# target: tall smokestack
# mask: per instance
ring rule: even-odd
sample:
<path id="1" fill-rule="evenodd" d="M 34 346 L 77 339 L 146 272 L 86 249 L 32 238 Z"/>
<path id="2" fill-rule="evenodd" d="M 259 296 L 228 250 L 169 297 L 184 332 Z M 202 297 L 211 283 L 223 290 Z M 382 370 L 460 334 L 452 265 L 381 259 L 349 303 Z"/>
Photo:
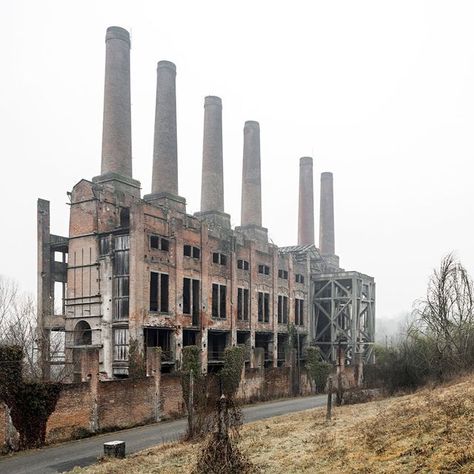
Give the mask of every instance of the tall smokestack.
<path id="1" fill-rule="evenodd" d="M 128 31 L 120 27 L 113 26 L 108 28 L 106 34 L 106 56 L 104 100 L 103 130 L 101 174 L 115 173 L 127 177 L 132 178 L 131 124 L 130 74 L 130 37 Z"/>
<path id="2" fill-rule="evenodd" d="M 203 148 L 202 175 L 201 198 L 201 212 L 215 211 L 224 212 L 223 159 L 222 122 L 222 102 L 219 97 L 211 96 L 206 96 L 204 106 L 204 125 Z"/>
<path id="3" fill-rule="evenodd" d="M 314 244 L 314 206 L 313 183 L 313 159 L 310 157 L 301 157 L 300 162 L 299 187 L 299 202 L 298 225 L 298 245 L 307 245 Z"/>
<path id="4" fill-rule="evenodd" d="M 260 132 L 259 123 L 255 121 L 246 121 L 244 128 L 243 168 L 242 183 L 241 220 L 241 226 L 246 226 L 250 225 L 262 227 L 261 189 L 261 171 L 260 148 Z"/>
<path id="5" fill-rule="evenodd" d="M 152 194 L 159 193 L 168 193 L 174 195 L 178 195 L 178 173 L 177 150 L 177 130 L 176 107 L 176 66 L 172 62 L 166 61 L 159 61 L 157 67 L 157 84 L 153 162 L 152 187 Z"/>
<path id="6" fill-rule="evenodd" d="M 334 219 L 333 181 L 333 174 L 329 172 L 323 172 L 321 176 L 320 219 L 320 230 L 319 241 L 320 251 L 322 255 L 335 255 L 335 242 Z"/>

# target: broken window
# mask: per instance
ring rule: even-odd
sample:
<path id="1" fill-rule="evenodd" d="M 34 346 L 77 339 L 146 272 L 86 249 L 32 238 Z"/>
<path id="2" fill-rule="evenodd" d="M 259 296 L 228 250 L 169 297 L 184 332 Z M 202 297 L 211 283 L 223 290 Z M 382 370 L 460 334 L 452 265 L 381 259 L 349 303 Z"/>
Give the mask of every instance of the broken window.
<path id="1" fill-rule="evenodd" d="M 240 269 L 248 271 L 249 269 L 249 262 L 245 260 L 241 259 L 238 259 L 237 262 L 237 268 Z"/>
<path id="2" fill-rule="evenodd" d="M 226 286 L 219 284 L 212 284 L 212 317 L 217 318 L 226 319 Z"/>
<path id="3" fill-rule="evenodd" d="M 270 273 L 270 267 L 262 264 L 258 266 L 258 273 L 266 275 L 269 275 Z"/>
<path id="4" fill-rule="evenodd" d="M 150 248 L 158 250 L 169 251 L 169 240 L 163 237 L 155 235 L 151 235 L 150 238 Z"/>
<path id="5" fill-rule="evenodd" d="M 213 254 L 213 263 L 222 265 L 226 265 L 227 263 L 227 256 L 223 254 L 215 252 Z"/>
<path id="6" fill-rule="evenodd" d="M 196 247 L 186 244 L 183 248 L 184 256 L 191 257 L 195 259 L 199 259 L 200 257 L 200 249 L 197 247 Z"/>
<path id="7" fill-rule="evenodd" d="M 295 279 L 296 283 L 299 283 L 304 284 L 304 276 L 300 274 L 295 274 Z"/>
<path id="8" fill-rule="evenodd" d="M 269 305 L 270 297 L 269 293 L 263 292 L 258 292 L 258 321 L 261 322 L 269 322 Z"/>
<path id="9" fill-rule="evenodd" d="M 278 298 L 278 323 L 281 324 L 287 324 L 288 320 L 288 297 L 284 295 L 279 295 Z"/>
<path id="10" fill-rule="evenodd" d="M 305 300 L 296 298 L 295 301 L 295 325 L 303 325 L 304 323 L 304 301 Z"/>
<path id="11" fill-rule="evenodd" d="M 199 310 L 200 306 L 199 301 L 199 295 L 200 281 L 198 280 L 187 278 L 183 278 L 183 313 L 188 314 L 193 316 L 193 325 L 197 325 L 198 323 Z"/>
<path id="12" fill-rule="evenodd" d="M 114 361 L 127 361 L 128 359 L 129 332 L 128 328 L 114 328 Z"/>
<path id="13" fill-rule="evenodd" d="M 121 207 L 123 208 L 120 208 L 120 220 L 119 227 L 129 227 L 130 225 L 130 209 L 125 207 Z"/>
<path id="14" fill-rule="evenodd" d="M 169 291 L 169 278 L 168 274 L 155 272 L 150 272 L 150 311 L 157 312 L 169 312 L 169 299 L 168 295 Z"/>
<path id="15" fill-rule="evenodd" d="M 114 321 L 121 320 L 127 320 L 129 316 L 129 276 L 120 276 L 114 278 L 114 306 L 113 317 Z"/>
<path id="16" fill-rule="evenodd" d="M 278 272 L 278 277 L 282 279 L 288 279 L 288 272 L 287 270 L 279 269 Z"/>
<path id="17" fill-rule="evenodd" d="M 238 319 L 247 321 L 249 317 L 249 290 L 244 288 L 238 288 Z"/>

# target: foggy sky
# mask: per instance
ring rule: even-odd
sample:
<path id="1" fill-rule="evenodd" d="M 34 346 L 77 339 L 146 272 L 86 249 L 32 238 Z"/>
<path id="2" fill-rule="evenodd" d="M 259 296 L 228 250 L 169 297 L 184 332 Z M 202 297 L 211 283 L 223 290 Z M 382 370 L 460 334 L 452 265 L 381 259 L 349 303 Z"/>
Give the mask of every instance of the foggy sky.
<path id="1" fill-rule="evenodd" d="M 217 95 L 223 99 L 225 210 L 232 215 L 232 225 L 239 225 L 243 129 L 245 120 L 258 120 L 261 128 L 263 222 L 276 245 L 296 244 L 297 230 L 298 165 L 300 156 L 314 156 L 316 224 L 319 219 L 319 176 L 322 171 L 334 172 L 336 235 L 336 250 L 343 268 L 375 276 L 377 287 L 377 318 L 388 318 L 410 309 L 414 300 L 423 296 L 430 273 L 444 254 L 454 250 L 469 270 L 474 273 L 473 219 L 474 87 L 474 3 L 453 1 L 344 1 L 332 2 L 226 1 L 13 1 L 0 3 L 0 39 L 3 47 L 0 78 L 1 198 L 0 274 L 15 278 L 26 291 L 36 291 L 36 198 L 51 200 L 53 234 L 68 235 L 67 192 L 82 178 L 90 179 L 100 173 L 103 90 L 106 27 L 117 24 L 131 31 L 133 176 L 142 182 L 142 195 L 150 192 L 157 60 L 167 59 L 177 64 L 179 193 L 187 199 L 190 214 L 199 209 L 204 95 Z"/>

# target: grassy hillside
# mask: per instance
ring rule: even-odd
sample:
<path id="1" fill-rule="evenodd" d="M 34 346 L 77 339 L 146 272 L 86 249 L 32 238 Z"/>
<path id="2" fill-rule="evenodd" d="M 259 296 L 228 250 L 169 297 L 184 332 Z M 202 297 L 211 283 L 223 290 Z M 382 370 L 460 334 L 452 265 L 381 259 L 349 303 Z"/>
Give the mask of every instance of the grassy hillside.
<path id="1" fill-rule="evenodd" d="M 474 377 L 469 377 L 449 386 L 422 390 L 416 394 L 363 404 L 336 408 L 332 422 L 326 425 L 324 409 L 316 409 L 257 422 L 245 426 L 242 430 L 241 449 L 248 453 L 252 462 L 264 473 L 338 472 L 343 473 L 411 473 L 415 472 L 474 473 Z M 188 473 L 194 464 L 200 445 L 179 443 L 161 446 L 138 453 L 125 460 L 105 462 L 86 469 L 75 469 L 74 473 Z"/>

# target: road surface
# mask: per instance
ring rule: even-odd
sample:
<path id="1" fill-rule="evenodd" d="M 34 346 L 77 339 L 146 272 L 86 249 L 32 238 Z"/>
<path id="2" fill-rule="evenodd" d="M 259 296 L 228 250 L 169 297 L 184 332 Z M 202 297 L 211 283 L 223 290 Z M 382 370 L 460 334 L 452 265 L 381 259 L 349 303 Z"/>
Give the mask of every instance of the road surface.
<path id="1" fill-rule="evenodd" d="M 35 450 L 25 451 L 8 456 L 0 457 L 0 473 L 11 474 L 44 474 L 65 472 L 76 466 L 85 466 L 95 463 L 103 453 L 103 443 L 108 441 L 119 440 L 125 441 L 127 454 L 135 452 L 166 442 L 178 440 L 185 430 L 186 426 L 186 419 L 180 419 L 175 421 L 163 422 L 119 431 L 55 445 Z M 288 399 L 246 406 L 243 410 L 245 423 L 317 407 L 324 406 L 326 399 L 325 395 Z"/>

